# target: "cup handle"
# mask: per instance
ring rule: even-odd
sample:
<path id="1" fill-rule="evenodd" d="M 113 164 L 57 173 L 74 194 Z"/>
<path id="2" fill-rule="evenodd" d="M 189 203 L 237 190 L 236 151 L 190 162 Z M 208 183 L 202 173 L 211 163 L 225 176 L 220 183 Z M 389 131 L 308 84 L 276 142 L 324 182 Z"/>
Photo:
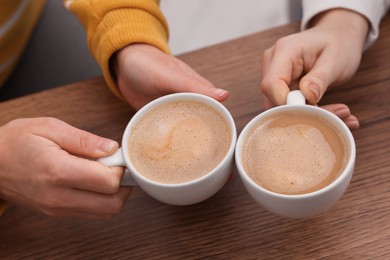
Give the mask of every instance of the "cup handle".
<path id="1" fill-rule="evenodd" d="M 122 166 L 126 167 L 126 166 L 125 161 L 123 155 L 122 148 L 119 148 L 115 153 L 109 156 L 100 158 L 97 161 L 107 166 Z M 137 186 L 136 182 L 133 178 L 130 172 L 127 168 L 125 168 L 124 176 L 123 177 L 121 181 L 121 186 Z"/>
<path id="2" fill-rule="evenodd" d="M 306 100 L 304 96 L 300 90 L 292 90 L 294 91 L 290 91 L 287 96 L 287 105 L 304 105 L 306 104 Z"/>

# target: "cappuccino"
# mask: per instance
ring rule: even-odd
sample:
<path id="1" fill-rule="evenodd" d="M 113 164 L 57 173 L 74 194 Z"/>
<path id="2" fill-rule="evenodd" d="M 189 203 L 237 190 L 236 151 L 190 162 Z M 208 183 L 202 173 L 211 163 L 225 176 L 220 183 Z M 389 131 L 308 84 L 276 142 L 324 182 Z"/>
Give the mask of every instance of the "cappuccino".
<path id="1" fill-rule="evenodd" d="M 345 138 L 338 129 L 324 119 L 310 113 L 301 111 L 286 111 L 275 115 L 271 115 L 258 122 L 249 133 L 243 143 L 242 150 L 242 156 L 243 166 L 249 177 L 260 186 L 271 191 L 282 194 L 303 194 L 312 192 L 323 188 L 330 184 L 342 173 L 346 166 L 349 156 L 347 145 Z"/>
<path id="2" fill-rule="evenodd" d="M 128 145 L 129 157 L 137 171 L 148 179 L 161 183 L 170 184 L 185 183 L 198 178 L 208 173 L 212 170 L 223 160 L 227 153 L 231 144 L 232 134 L 227 122 L 219 112 L 205 104 L 193 101 L 177 101 L 164 104 L 150 111 L 139 120 L 134 127 L 128 139 Z"/>

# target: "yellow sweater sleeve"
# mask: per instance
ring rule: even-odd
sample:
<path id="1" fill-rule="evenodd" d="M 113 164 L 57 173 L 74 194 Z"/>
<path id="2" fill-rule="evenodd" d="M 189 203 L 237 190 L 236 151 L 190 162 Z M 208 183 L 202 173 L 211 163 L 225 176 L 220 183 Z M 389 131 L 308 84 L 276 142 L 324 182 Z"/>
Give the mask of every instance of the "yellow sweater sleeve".
<path id="1" fill-rule="evenodd" d="M 102 69 L 104 77 L 108 86 L 118 97 L 122 97 L 110 70 L 109 63 L 110 59 L 115 52 L 132 43 L 144 43 L 152 45 L 169 54 L 168 41 L 168 25 L 159 7 L 159 0 L 65 0 L 64 2 L 67 9 L 74 13 L 86 29 L 88 45 L 89 49 Z"/>

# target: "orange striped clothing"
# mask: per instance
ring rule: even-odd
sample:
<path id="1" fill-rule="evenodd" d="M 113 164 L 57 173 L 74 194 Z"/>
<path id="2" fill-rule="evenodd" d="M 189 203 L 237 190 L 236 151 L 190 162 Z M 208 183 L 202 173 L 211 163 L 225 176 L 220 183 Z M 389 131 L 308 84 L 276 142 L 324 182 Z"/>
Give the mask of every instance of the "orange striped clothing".
<path id="1" fill-rule="evenodd" d="M 43 8 L 46 0 L 36 0 L 32 1 L 28 0 L 0 0 L 1 9 L 0 10 L 0 86 L 3 85 L 6 80 L 13 70 L 17 63 L 37 22 Z"/>
<path id="2" fill-rule="evenodd" d="M 169 54 L 168 43 L 168 28 L 167 23 L 159 7 L 159 0 L 64 0 L 65 7 L 75 14 L 87 31 L 88 47 L 102 69 L 104 77 L 109 87 L 117 96 L 121 97 L 115 81 L 112 77 L 110 72 L 109 63 L 110 57 L 117 51 L 129 44 L 134 43 L 144 43 L 152 45 Z M 39 18 L 45 4 L 46 0 L 0 0 L 0 87 L 2 86 L 13 70 L 17 63 Z M 0 216 L 4 211 L 6 203 L 0 199 Z"/>

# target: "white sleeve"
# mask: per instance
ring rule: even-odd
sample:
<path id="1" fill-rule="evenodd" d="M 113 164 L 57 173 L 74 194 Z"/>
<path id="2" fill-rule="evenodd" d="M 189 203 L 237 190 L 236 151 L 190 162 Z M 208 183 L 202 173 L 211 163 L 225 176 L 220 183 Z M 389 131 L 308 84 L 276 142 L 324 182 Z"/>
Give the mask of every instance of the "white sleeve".
<path id="1" fill-rule="evenodd" d="M 337 8 L 343 8 L 347 9 L 352 10 L 366 17 L 370 24 L 370 28 L 365 44 L 364 49 L 369 48 L 379 36 L 379 25 L 382 18 L 387 12 L 390 6 L 390 0 L 325 0 L 302 0 L 303 16 L 301 26 L 302 30 L 306 29 L 310 20 L 315 16 L 320 13 L 327 10 Z"/>

